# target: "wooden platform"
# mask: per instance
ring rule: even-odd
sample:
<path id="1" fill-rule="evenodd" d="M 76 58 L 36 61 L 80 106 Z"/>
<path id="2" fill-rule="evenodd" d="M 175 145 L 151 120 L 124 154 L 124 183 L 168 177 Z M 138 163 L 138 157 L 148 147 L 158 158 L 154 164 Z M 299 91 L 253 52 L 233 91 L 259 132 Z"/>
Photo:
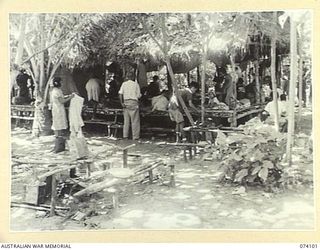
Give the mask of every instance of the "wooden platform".
<path id="1" fill-rule="evenodd" d="M 232 110 L 226 110 L 206 109 L 205 114 L 206 118 L 226 118 L 229 123 L 230 123 L 230 127 L 237 127 L 239 119 L 252 116 L 259 115 L 263 110 L 265 105 L 263 104 Z M 104 117 L 99 121 L 89 120 L 85 119 L 85 123 L 90 124 L 100 124 L 108 126 L 113 125 L 119 123 L 118 121 L 122 119 L 123 115 L 123 110 L 118 108 L 110 108 L 106 107 L 104 108 L 97 108 L 96 114 Z M 30 105 L 11 105 L 11 118 L 14 119 L 29 120 L 33 120 L 34 114 L 34 106 Z M 155 118 L 160 119 L 162 118 L 169 119 L 169 114 L 165 111 L 159 111 L 153 112 L 140 110 L 140 115 L 142 120 L 147 119 Z M 82 111 L 84 117 L 88 116 L 92 116 L 93 110 L 94 109 L 84 106 Z M 200 119 L 200 113 L 192 113 L 192 116 L 196 118 L 196 119 Z"/>

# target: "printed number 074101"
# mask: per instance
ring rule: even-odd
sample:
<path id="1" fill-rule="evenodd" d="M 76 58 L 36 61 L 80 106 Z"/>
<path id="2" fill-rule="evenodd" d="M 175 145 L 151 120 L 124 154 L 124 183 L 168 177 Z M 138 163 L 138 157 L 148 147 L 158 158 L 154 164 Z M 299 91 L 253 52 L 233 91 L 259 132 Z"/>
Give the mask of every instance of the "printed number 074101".
<path id="1" fill-rule="evenodd" d="M 316 244 L 300 244 L 300 248 L 303 249 L 314 249 L 318 247 L 318 245 Z"/>

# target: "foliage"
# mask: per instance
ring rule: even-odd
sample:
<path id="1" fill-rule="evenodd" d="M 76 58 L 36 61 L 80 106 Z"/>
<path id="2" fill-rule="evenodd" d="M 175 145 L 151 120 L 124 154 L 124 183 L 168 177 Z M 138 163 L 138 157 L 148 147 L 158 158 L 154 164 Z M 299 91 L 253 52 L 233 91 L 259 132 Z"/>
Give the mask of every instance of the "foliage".
<path id="1" fill-rule="evenodd" d="M 293 149 L 293 161 L 290 167 L 286 165 L 288 164 L 284 164 L 283 172 L 280 181 L 282 186 L 289 188 L 289 189 L 301 186 L 313 186 L 313 158 L 312 141 L 310 137 L 303 134 L 297 134 L 295 140 L 295 146 Z"/>
<path id="2" fill-rule="evenodd" d="M 218 153 L 216 157 L 221 161 L 220 168 L 222 172 L 219 180 L 223 182 L 227 181 L 243 185 L 262 185 L 270 191 L 276 188 L 296 188 L 303 185 L 312 185 L 313 181 L 312 156 L 312 150 L 310 146 L 309 138 L 305 136 L 297 135 L 295 143 L 294 160 L 293 164 L 289 166 L 285 162 L 286 134 L 279 133 L 271 126 L 261 123 L 259 118 L 255 118 L 243 125 L 238 126 L 243 129 L 243 134 L 236 134 L 227 136 L 221 132 L 218 133 L 216 141 L 218 148 Z"/>
<path id="3" fill-rule="evenodd" d="M 223 172 L 221 176 L 221 180 L 224 181 L 228 180 L 240 184 L 253 185 L 255 184 L 270 187 L 279 186 L 279 182 L 283 169 L 280 163 L 285 151 L 285 137 L 281 134 L 278 133 L 270 126 L 262 124 L 258 119 L 252 119 L 258 124 L 252 125 L 253 121 L 251 121 L 244 128 L 244 135 L 235 135 L 226 137 L 226 136 L 220 133 L 218 134 L 217 141 L 219 148 L 220 157 L 222 162 L 220 166 Z"/>
<path id="4" fill-rule="evenodd" d="M 168 50 L 171 60 L 180 62 L 190 67 L 195 63 L 200 64 L 204 41 L 209 42 L 209 51 L 222 51 L 232 54 L 240 49 L 245 51 L 248 38 L 259 34 L 263 37 L 263 42 L 268 43 L 268 38 L 272 34 L 272 30 L 276 27 L 279 44 L 288 46 L 289 32 L 287 25 L 283 30 L 279 24 L 274 25 L 273 12 L 212 12 L 210 13 L 103 13 L 99 14 L 83 13 L 70 14 L 64 13 L 26 14 L 26 40 L 24 58 L 25 59 L 38 52 L 41 47 L 41 39 L 45 39 L 45 58 L 47 77 L 49 77 L 50 70 L 62 59 L 61 64 L 70 68 L 88 66 L 95 64 L 102 64 L 109 61 L 133 62 L 138 56 L 155 61 L 160 65 L 164 65 L 164 59 L 157 42 L 163 42 L 161 28 L 161 18 L 165 15 L 165 22 Z M 11 58 L 15 57 L 18 36 L 19 22 L 21 14 L 10 14 L 10 34 Z M 30 61 L 36 78 L 39 74 L 39 66 L 40 54 L 36 54 Z M 302 31 L 304 36 L 310 26 L 308 22 Z M 187 63 L 193 60 L 193 64 Z"/>

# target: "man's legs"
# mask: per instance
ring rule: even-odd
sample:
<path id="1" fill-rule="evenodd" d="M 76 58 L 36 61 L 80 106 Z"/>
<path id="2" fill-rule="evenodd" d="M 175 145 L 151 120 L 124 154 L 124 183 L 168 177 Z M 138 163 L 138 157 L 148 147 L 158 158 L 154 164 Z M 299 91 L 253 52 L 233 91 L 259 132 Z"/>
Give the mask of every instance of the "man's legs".
<path id="1" fill-rule="evenodd" d="M 132 136 L 133 140 L 136 140 L 140 138 L 140 120 L 139 109 L 137 109 L 130 111 L 131 113 L 132 129 Z"/>
<path id="2" fill-rule="evenodd" d="M 125 108 L 126 109 L 123 109 L 124 124 L 123 129 L 123 138 L 127 139 L 129 135 L 130 121 L 130 116 L 129 112 L 130 112 L 129 110 Z"/>

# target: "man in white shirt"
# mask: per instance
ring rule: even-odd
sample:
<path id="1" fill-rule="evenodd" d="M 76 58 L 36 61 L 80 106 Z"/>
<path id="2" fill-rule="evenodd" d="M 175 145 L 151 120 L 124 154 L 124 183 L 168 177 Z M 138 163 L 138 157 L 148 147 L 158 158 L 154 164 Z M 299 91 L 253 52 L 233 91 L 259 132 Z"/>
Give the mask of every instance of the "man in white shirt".
<path id="1" fill-rule="evenodd" d="M 101 95 L 101 94 L 103 87 L 102 87 L 104 83 L 99 79 L 96 77 L 94 77 L 94 73 L 91 73 L 91 77 L 86 84 L 85 88 L 86 88 L 89 104 L 90 102 L 93 106 L 93 114 L 92 119 L 95 119 L 96 117 L 96 112 L 99 102 Z"/>
<path id="2" fill-rule="evenodd" d="M 279 123 L 280 131 L 282 132 L 286 132 L 287 128 L 287 105 L 286 96 L 285 94 L 281 94 L 280 97 L 280 102 L 278 99 L 278 107 Z M 275 110 L 275 108 L 274 101 L 270 102 L 265 106 L 265 111 L 267 111 L 269 116 L 266 121 L 266 122 L 270 124 L 274 124 Z"/>
<path id="3" fill-rule="evenodd" d="M 141 97 L 141 93 L 140 88 L 138 83 L 134 81 L 134 73 L 128 73 L 125 79 L 126 81 L 122 83 L 121 87 L 119 91 L 119 96 L 121 104 L 123 108 L 124 123 L 123 132 L 123 138 L 128 139 L 129 134 L 130 122 L 132 129 L 132 139 L 137 141 L 140 137 L 140 126 L 139 103 L 139 98 Z"/>

